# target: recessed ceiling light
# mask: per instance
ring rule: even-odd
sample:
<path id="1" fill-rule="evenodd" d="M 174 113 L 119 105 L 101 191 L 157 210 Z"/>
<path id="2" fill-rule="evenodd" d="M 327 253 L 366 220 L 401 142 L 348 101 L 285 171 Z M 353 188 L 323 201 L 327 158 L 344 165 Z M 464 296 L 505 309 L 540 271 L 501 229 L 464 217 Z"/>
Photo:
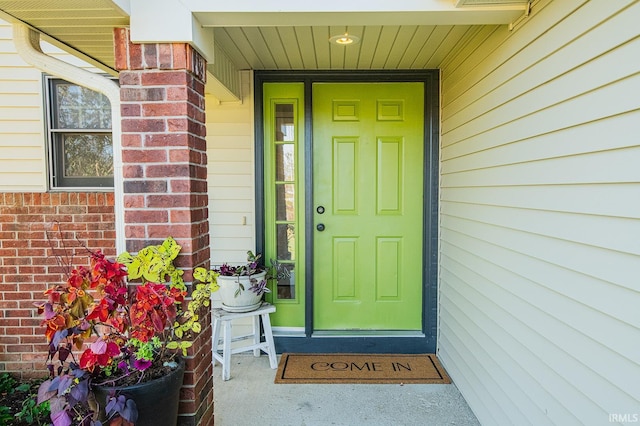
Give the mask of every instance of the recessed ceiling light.
<path id="1" fill-rule="evenodd" d="M 348 33 L 332 36 L 329 40 L 331 43 L 339 45 L 346 45 L 355 44 L 359 42 L 360 38 L 357 36 L 348 34 Z"/>

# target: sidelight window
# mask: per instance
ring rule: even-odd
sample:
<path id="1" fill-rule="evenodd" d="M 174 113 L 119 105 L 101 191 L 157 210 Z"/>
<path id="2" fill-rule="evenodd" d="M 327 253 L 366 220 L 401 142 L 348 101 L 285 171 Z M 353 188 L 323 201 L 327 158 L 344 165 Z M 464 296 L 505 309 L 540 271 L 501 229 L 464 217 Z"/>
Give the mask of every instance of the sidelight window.
<path id="1" fill-rule="evenodd" d="M 275 103 L 273 108 L 274 118 L 274 130 L 273 141 L 275 156 L 274 163 L 275 179 L 275 239 L 277 263 L 277 290 L 276 294 L 278 299 L 296 299 L 295 277 L 296 249 L 296 188 L 297 184 L 296 173 L 296 130 L 294 109 L 295 103 Z"/>

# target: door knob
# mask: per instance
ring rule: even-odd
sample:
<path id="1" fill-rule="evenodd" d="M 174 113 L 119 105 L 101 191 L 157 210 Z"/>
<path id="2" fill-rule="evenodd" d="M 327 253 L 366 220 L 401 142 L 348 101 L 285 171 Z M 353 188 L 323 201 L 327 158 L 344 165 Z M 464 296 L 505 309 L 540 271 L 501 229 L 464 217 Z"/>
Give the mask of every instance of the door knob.
<path id="1" fill-rule="evenodd" d="M 321 232 L 325 230 L 325 225 L 321 223 L 316 226 L 316 229 Z"/>

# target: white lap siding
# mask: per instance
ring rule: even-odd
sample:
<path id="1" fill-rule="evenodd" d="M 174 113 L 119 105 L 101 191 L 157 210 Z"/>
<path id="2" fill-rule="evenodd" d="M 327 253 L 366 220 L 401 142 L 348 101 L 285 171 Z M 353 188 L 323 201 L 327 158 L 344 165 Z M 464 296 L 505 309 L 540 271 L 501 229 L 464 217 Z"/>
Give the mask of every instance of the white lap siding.
<path id="1" fill-rule="evenodd" d="M 211 261 L 212 267 L 226 262 L 238 264 L 245 262 L 248 250 L 255 250 L 255 191 L 254 176 L 255 172 L 254 149 L 253 98 L 252 73 L 248 71 L 241 71 L 241 86 L 242 100 L 238 102 L 220 102 L 210 95 L 206 96 L 209 216 Z M 251 329 L 251 319 L 234 320 L 233 336 L 247 335 Z M 220 306 L 219 294 L 214 294 L 214 307 Z M 235 342 L 233 346 L 239 346 L 243 342 Z"/>
<path id="2" fill-rule="evenodd" d="M 206 101 L 209 212 L 211 243 L 211 264 L 218 265 L 224 262 L 239 263 L 246 261 L 247 251 L 255 248 L 255 227 L 254 140 L 252 74 L 244 70 L 241 74 L 242 101 L 238 102 L 219 103 L 214 97 L 207 95 Z"/>
<path id="3" fill-rule="evenodd" d="M 46 132 L 44 121 L 44 100 L 42 72 L 24 62 L 17 53 L 12 37 L 12 26 L 5 21 L 0 20 L 0 192 L 44 192 L 47 188 L 48 177 L 47 173 Z M 41 45 L 44 52 L 64 61 L 94 72 L 100 72 L 96 68 L 43 41 Z"/>
<path id="4" fill-rule="evenodd" d="M 439 356 L 481 422 L 488 425 L 601 424 L 640 417 L 640 80 L 640 1 L 542 0 L 534 3 L 532 14 L 511 31 L 506 27 L 483 28 L 474 39 L 450 54 L 442 63 L 442 120 L 440 201 Z"/>
<path id="5" fill-rule="evenodd" d="M 47 178 L 46 174 L 45 133 L 43 122 L 43 100 L 41 72 L 25 63 L 17 54 L 12 39 L 12 28 L 10 24 L 0 20 L 0 192 L 40 192 L 46 189 Z"/>

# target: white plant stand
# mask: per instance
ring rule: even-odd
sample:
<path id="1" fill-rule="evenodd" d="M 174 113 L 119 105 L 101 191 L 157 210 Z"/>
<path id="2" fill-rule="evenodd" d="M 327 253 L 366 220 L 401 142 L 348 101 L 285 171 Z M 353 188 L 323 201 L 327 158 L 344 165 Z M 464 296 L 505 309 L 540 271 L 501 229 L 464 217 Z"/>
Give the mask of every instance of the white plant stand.
<path id="1" fill-rule="evenodd" d="M 224 382 L 230 379 L 230 359 L 231 355 L 252 350 L 256 357 L 260 356 L 261 351 L 265 352 L 269 356 L 270 366 L 273 370 L 277 368 L 277 360 L 273 338 L 269 314 L 276 311 L 276 307 L 268 303 L 264 302 L 260 307 L 253 311 L 240 313 L 228 312 L 220 308 L 212 308 L 213 332 L 212 344 L 213 366 L 215 367 L 216 361 L 220 362 L 222 369 L 222 378 Z M 233 320 L 248 317 L 253 317 L 253 333 L 235 337 L 232 337 L 231 329 Z M 251 344 L 239 347 L 231 348 L 232 342 L 247 340 L 252 339 Z M 265 341 L 261 343 L 260 322 L 261 319 L 265 337 Z M 222 339 L 220 335 L 222 330 Z"/>

